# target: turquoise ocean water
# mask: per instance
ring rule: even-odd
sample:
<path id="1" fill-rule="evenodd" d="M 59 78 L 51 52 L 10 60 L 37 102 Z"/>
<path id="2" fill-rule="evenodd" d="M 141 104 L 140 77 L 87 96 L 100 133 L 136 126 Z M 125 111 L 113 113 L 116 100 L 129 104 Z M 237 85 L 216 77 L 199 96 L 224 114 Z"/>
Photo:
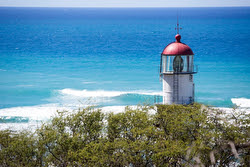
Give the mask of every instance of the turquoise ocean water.
<path id="1" fill-rule="evenodd" d="M 76 108 L 83 104 L 106 106 L 118 106 L 133 105 L 145 103 L 153 103 L 156 97 L 161 94 L 162 84 L 159 80 L 159 73 L 160 55 L 165 46 L 174 40 L 177 13 L 180 21 L 182 41 L 190 46 L 195 54 L 194 62 L 198 67 L 198 72 L 195 76 L 195 87 L 196 101 L 202 103 L 219 107 L 229 107 L 233 106 L 232 99 L 249 102 L 250 96 L 250 30 L 250 7 L 239 7 L 235 8 L 96 8 L 0 8 L 0 115 L 3 120 L 13 122 L 29 122 L 29 115 L 37 115 L 65 107 Z M 161 101 L 161 97 L 156 100 Z"/>

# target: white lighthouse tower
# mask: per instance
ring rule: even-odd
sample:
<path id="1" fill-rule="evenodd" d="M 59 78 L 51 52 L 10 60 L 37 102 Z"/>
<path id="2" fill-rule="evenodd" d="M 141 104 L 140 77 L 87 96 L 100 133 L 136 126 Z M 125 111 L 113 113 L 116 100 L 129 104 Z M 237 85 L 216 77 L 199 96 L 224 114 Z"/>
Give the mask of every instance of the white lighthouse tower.
<path id="1" fill-rule="evenodd" d="M 161 55 L 160 73 L 163 83 L 163 104 L 189 104 L 194 102 L 194 89 L 193 74 L 197 73 L 194 69 L 193 59 L 194 55 L 193 52 L 189 46 L 181 42 L 181 37 L 178 33 L 175 37 L 176 41 L 171 43 L 166 46 Z"/>

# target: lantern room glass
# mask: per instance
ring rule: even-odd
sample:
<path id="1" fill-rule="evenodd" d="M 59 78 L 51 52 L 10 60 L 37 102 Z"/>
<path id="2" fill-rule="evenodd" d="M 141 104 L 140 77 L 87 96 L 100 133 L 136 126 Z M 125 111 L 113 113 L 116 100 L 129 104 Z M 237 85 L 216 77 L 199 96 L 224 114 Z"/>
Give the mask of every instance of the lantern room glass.
<path id="1" fill-rule="evenodd" d="M 162 55 L 161 73 L 172 73 L 176 72 L 181 73 L 192 73 L 193 71 L 193 55 Z"/>

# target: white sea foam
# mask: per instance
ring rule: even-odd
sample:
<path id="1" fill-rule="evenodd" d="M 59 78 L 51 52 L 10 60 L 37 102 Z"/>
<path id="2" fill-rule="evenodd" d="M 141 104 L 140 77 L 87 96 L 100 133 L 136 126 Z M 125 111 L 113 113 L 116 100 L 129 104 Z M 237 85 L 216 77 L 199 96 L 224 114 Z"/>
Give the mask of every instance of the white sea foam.
<path id="1" fill-rule="evenodd" d="M 53 117 L 57 115 L 57 111 L 68 111 L 70 112 L 77 109 L 82 108 L 87 106 L 82 104 L 81 105 L 77 104 L 78 105 L 72 104 L 66 104 L 62 106 L 63 105 L 55 104 L 46 104 L 44 105 L 28 106 L 24 106 L 8 108 L 0 109 L 0 119 L 3 119 L 0 124 L 0 130 L 9 129 L 16 130 L 20 130 L 25 129 L 34 130 L 41 125 L 42 122 L 44 122 L 48 121 Z M 15 123 L 15 120 L 19 121 Z"/>
<path id="2" fill-rule="evenodd" d="M 41 121 L 48 120 L 52 117 L 56 115 L 57 111 L 72 111 L 81 108 L 87 107 L 87 105 L 80 106 L 82 107 L 71 105 L 73 106 L 59 106 L 56 104 L 49 104 L 45 105 L 30 106 L 18 107 L 14 107 L 10 108 L 0 109 L 0 117 L 4 117 L 6 119 L 10 119 L 13 117 L 19 117 L 28 118 L 32 121 Z M 104 107 L 99 108 L 105 113 L 112 112 L 117 113 L 124 112 L 127 106 L 108 106 Z M 136 109 L 138 107 L 134 105 L 135 106 L 128 106 L 131 107 L 132 109 Z"/>
<path id="3" fill-rule="evenodd" d="M 0 130 L 8 129 L 17 130 L 21 130 L 25 129 L 34 130 L 38 127 L 40 127 L 41 123 L 44 122 L 48 121 L 57 114 L 57 111 L 68 111 L 70 112 L 78 110 L 76 109 L 87 107 L 87 105 L 82 105 L 81 107 L 77 106 L 74 105 L 74 104 L 66 106 L 60 106 L 57 104 L 48 104 L 44 105 L 30 106 L 18 107 L 14 107 L 10 108 L 0 109 L 0 118 L 8 119 L 12 119 L 14 117 L 22 117 L 29 120 L 27 121 L 29 122 L 21 122 L 15 123 L 11 122 L 7 123 L 0 123 Z M 119 113 L 124 112 L 127 106 L 105 106 L 107 107 L 103 107 L 99 108 L 101 109 L 103 113 L 111 113 L 111 112 L 116 114 Z M 130 108 L 135 109 L 138 107 L 134 105 L 133 106 L 129 106 Z M 150 110 L 149 113 L 154 114 L 156 110 Z"/>
<path id="4" fill-rule="evenodd" d="M 97 91 L 79 90 L 71 89 L 63 89 L 59 91 L 61 94 L 66 95 L 70 95 L 80 97 L 111 97 L 120 96 L 121 94 L 125 94 L 125 92 L 113 91 L 105 91 L 101 90 Z"/>
<path id="5" fill-rule="evenodd" d="M 250 107 L 250 99 L 244 98 L 232 98 L 231 100 L 233 104 L 234 104 L 240 107 L 246 107 L 244 108 Z"/>
<path id="6" fill-rule="evenodd" d="M 71 110 L 73 109 L 69 107 L 61 106 L 61 107 L 55 104 L 51 104 L 47 105 L 30 106 L 16 107 L 0 109 L 0 117 L 4 117 L 8 118 L 15 117 L 23 117 L 28 118 L 31 120 L 36 120 L 40 121 L 43 120 L 47 120 L 51 118 L 51 117 L 55 115 L 57 110 L 60 111 L 67 110 Z"/>
<path id="7" fill-rule="evenodd" d="M 99 90 L 93 91 L 85 90 L 78 90 L 66 88 L 66 89 L 59 90 L 59 94 L 60 93 L 63 95 L 69 95 L 77 97 L 115 97 L 127 94 L 133 94 L 150 95 L 162 95 L 162 93 L 160 92 L 141 91 L 109 91 Z"/>
<path id="8" fill-rule="evenodd" d="M 46 104 L 48 105 L 29 106 L 20 107 L 16 107 L 0 109 L 0 118 L 9 119 L 11 119 L 15 117 L 26 118 L 28 118 L 30 122 L 35 121 L 46 121 L 57 114 L 57 111 L 72 111 L 81 108 L 86 107 L 87 106 L 78 107 L 71 105 L 73 106 L 59 106 L 56 104 Z M 103 112 L 119 112 L 117 113 L 124 111 L 126 106 L 110 106 L 108 107 L 103 107 Z M 7 123 L 2 123 L 5 124 L 9 124 Z M 18 125 L 20 125 L 19 122 Z"/>

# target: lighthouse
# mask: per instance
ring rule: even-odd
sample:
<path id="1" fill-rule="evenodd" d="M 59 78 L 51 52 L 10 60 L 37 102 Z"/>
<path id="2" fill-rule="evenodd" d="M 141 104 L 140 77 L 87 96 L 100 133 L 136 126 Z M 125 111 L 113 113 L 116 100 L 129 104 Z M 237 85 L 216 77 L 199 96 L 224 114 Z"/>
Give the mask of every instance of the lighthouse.
<path id="1" fill-rule="evenodd" d="M 160 77 L 162 78 L 163 86 L 163 104 L 189 104 L 194 102 L 194 89 L 193 74 L 197 73 L 195 71 L 193 62 L 194 58 L 194 54 L 191 48 L 187 45 L 181 42 L 181 36 L 178 32 L 175 38 L 176 41 L 171 43 L 166 46 L 161 55 L 160 72 Z"/>

